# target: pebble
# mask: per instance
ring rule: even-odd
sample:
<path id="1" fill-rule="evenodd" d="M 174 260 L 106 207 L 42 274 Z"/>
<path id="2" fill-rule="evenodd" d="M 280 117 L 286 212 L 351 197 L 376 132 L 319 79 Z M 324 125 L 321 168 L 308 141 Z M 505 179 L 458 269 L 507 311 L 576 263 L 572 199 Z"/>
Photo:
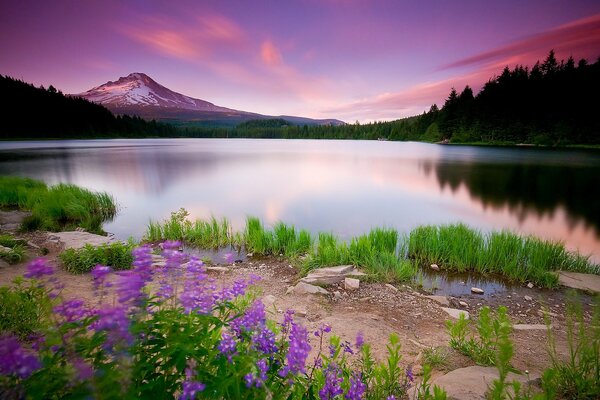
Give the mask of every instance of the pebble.
<path id="1" fill-rule="evenodd" d="M 530 283 L 527 284 L 527 287 L 531 289 L 535 286 L 530 282 Z"/>
<path id="2" fill-rule="evenodd" d="M 466 307 L 464 308 L 468 307 L 468 303 L 467 303 L 463 301 L 459 301 L 459 305 L 462 307 Z"/>
<path id="3" fill-rule="evenodd" d="M 528 296 L 524 296 L 524 299 L 527 301 L 531 301 L 533 300 L 532 297 Z"/>
<path id="4" fill-rule="evenodd" d="M 438 271 L 440 270 L 439 266 L 436 264 L 431 264 L 430 268 L 433 270 Z"/>
<path id="5" fill-rule="evenodd" d="M 471 290 L 472 293 L 479 294 L 484 294 L 484 290 L 480 288 L 474 287 L 472 287 Z"/>
<path id="6" fill-rule="evenodd" d="M 385 284 L 385 288 L 386 287 L 394 292 L 398 292 L 400 290 L 394 286 L 390 284 Z"/>

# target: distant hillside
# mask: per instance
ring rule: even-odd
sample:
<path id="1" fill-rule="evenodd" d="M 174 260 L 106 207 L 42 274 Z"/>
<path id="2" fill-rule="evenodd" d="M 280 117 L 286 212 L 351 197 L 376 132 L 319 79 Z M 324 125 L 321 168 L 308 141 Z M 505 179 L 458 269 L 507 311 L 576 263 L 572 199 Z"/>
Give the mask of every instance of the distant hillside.
<path id="1" fill-rule="evenodd" d="M 329 119 L 322 120 L 293 116 L 270 116 L 218 106 L 210 102 L 181 94 L 161 85 L 144 73 L 134 72 L 115 81 L 111 81 L 74 96 L 81 97 L 104 106 L 116 114 L 123 114 L 136 115 L 148 120 L 154 119 L 170 123 L 177 126 L 194 127 L 202 126 L 221 127 L 231 127 L 250 120 L 280 118 L 299 125 L 340 125 L 345 123 L 339 120 Z"/>
<path id="2" fill-rule="evenodd" d="M 121 116 L 116 117 L 106 108 L 83 99 L 66 96 L 52 86 L 47 89 L 42 87 L 38 88 L 19 80 L 0 75 L 0 92 L 5 100 L 0 108 L 0 118 L 2 126 L 0 133 L 0 138 L 56 138 L 129 136 L 134 137 L 141 136 L 166 135 L 175 131 L 172 127 L 154 122 L 148 122 L 136 117 Z"/>

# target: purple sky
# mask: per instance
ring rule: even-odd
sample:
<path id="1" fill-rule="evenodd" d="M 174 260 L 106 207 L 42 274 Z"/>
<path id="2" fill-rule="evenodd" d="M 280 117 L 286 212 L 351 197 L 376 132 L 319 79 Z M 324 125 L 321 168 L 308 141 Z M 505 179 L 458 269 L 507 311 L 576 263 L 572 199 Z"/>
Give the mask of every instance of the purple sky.
<path id="1" fill-rule="evenodd" d="M 453 85 L 460 91 L 467 83 L 476 89 L 506 65 L 531 64 L 554 48 L 559 58 L 575 57 L 595 61 L 600 54 L 600 1 L 594 0 L 426 1 L 309 0 L 297 1 L 230 1 L 218 0 L 156 1 L 142 0 L 64 1 L 3 0 L 0 4 L 0 74 L 13 76 L 38 85 L 52 84 L 66 93 L 78 93 L 133 72 L 145 72 L 162 85 L 181 93 L 227 107 L 273 115 L 300 115 L 318 118 L 338 118 L 350 122 L 395 119 L 420 113 L 435 102 L 441 105 Z"/>

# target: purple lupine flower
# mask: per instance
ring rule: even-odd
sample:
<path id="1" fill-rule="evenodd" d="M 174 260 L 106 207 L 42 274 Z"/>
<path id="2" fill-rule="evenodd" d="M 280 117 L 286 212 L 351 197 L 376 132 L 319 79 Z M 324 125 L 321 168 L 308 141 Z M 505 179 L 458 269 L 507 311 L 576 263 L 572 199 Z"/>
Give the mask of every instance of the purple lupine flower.
<path id="1" fill-rule="evenodd" d="M 133 339 L 129 331 L 129 324 L 130 322 L 125 307 L 106 307 L 97 310 L 96 312 L 97 320 L 89 327 L 97 332 L 106 331 L 107 335 L 106 340 L 103 346 L 105 349 L 109 349 L 121 342 L 130 343 Z"/>
<path id="2" fill-rule="evenodd" d="M 366 384 L 362 381 L 362 377 L 360 373 L 354 373 L 350 378 L 350 386 L 346 395 L 345 394 L 345 398 L 349 400 L 358 400 L 362 399 L 364 394 L 366 390 Z"/>
<path id="3" fill-rule="evenodd" d="M 361 349 L 364 344 L 364 340 L 363 333 L 361 332 L 359 332 L 356 337 L 355 346 L 358 350 L 362 350 Z"/>
<path id="4" fill-rule="evenodd" d="M 231 362 L 233 355 L 237 354 L 237 343 L 233 337 L 227 333 L 223 331 L 221 339 L 217 347 L 222 354 L 227 357 L 228 361 Z"/>
<path id="5" fill-rule="evenodd" d="M 414 377 L 411 364 L 406 369 L 405 373 L 407 380 L 408 378 L 409 383 L 413 383 L 414 381 Z"/>
<path id="6" fill-rule="evenodd" d="M 341 344 L 342 349 L 343 348 L 344 353 L 354 354 L 354 352 L 351 347 L 350 343 L 347 341 L 346 341 Z"/>
<path id="7" fill-rule="evenodd" d="M 325 370 L 325 383 L 323 387 L 319 392 L 319 396 L 321 400 L 333 399 L 337 396 L 343 394 L 343 390 L 341 386 L 343 379 L 340 369 L 336 365 L 332 363 L 327 366 Z"/>
<path id="8" fill-rule="evenodd" d="M 194 374 L 192 368 L 186 368 L 185 375 L 186 373 L 186 378 L 182 385 L 182 391 L 181 395 L 179 399 L 182 400 L 194 400 L 197 393 L 202 391 L 205 389 L 206 385 L 198 381 L 192 379 Z"/>
<path id="9" fill-rule="evenodd" d="M 54 271 L 53 266 L 49 265 L 46 259 L 42 258 L 37 258 L 30 263 L 27 267 L 27 272 L 23 275 L 27 278 L 41 279 L 45 276 L 49 276 L 53 275 Z"/>
<path id="10" fill-rule="evenodd" d="M 24 379 L 28 377 L 42 366 L 37 356 L 32 353 L 27 351 L 21 346 L 16 337 L 10 335 L 0 336 L 0 374 L 6 376 L 16 376 Z"/>
<path id="11" fill-rule="evenodd" d="M 264 354 L 272 354 L 277 352 L 278 348 L 276 344 L 276 338 L 274 333 L 267 327 L 263 327 L 263 328 L 255 333 L 252 337 L 253 348 L 258 351 L 262 352 Z"/>
<path id="12" fill-rule="evenodd" d="M 132 250 L 132 254 L 134 259 L 133 263 L 134 269 L 140 276 L 144 282 L 148 282 L 152 280 L 153 273 L 152 266 L 152 256 L 151 252 L 152 250 L 149 245 L 143 245 Z"/>
<path id="13" fill-rule="evenodd" d="M 178 298 L 186 313 L 196 312 L 202 314 L 210 314 L 215 302 L 215 297 L 213 293 L 214 287 L 208 280 L 203 263 L 194 256 L 187 264 L 186 271 L 184 289 Z"/>
<path id="14" fill-rule="evenodd" d="M 311 349 L 308 339 L 308 333 L 306 329 L 300 325 L 292 322 L 289 337 L 289 348 L 286 357 L 286 365 L 279 372 L 280 376 L 284 377 L 291 374 L 305 373 L 305 367 L 306 359 Z"/>
<path id="15" fill-rule="evenodd" d="M 88 311 L 85 307 L 84 301 L 79 299 L 74 299 L 72 300 L 65 301 L 58 305 L 54 307 L 54 312 L 59 315 L 63 317 L 66 323 L 75 322 L 79 321 L 89 315 Z"/>
<path id="16" fill-rule="evenodd" d="M 112 270 L 110 267 L 98 264 L 92 269 L 91 273 L 93 280 L 94 290 L 98 291 L 99 289 L 103 289 L 111 286 L 110 283 L 106 282 L 106 279 Z"/>
<path id="17" fill-rule="evenodd" d="M 126 271 L 122 271 L 118 273 L 119 277 L 116 285 L 117 287 L 116 291 L 118 295 L 119 302 L 122 304 L 128 304 L 139 305 L 142 300 L 145 296 L 145 293 L 141 290 L 145 287 L 145 282 L 141 275 L 135 270 L 130 270 Z"/>
<path id="18" fill-rule="evenodd" d="M 244 380 L 247 388 L 251 388 L 253 385 L 257 388 L 261 387 L 267 379 L 267 375 L 268 367 L 266 359 L 260 359 L 256 364 L 258 372 L 257 374 L 249 373 L 244 376 Z"/>
<path id="19" fill-rule="evenodd" d="M 386 400 L 396 400 L 396 397 L 394 395 L 390 395 L 386 397 Z"/>
<path id="20" fill-rule="evenodd" d="M 314 334 L 316 337 L 320 337 L 324 334 L 322 333 L 328 333 L 331 331 L 331 327 L 330 326 L 326 324 L 322 324 L 318 330 L 314 332 Z"/>
<path id="21" fill-rule="evenodd" d="M 244 332 L 250 332 L 255 330 L 264 326 L 266 321 L 266 317 L 264 308 L 264 304 L 260 300 L 256 300 L 252 305 L 242 316 L 237 318 L 232 321 L 230 325 L 234 333 L 239 336 Z"/>
<path id="22" fill-rule="evenodd" d="M 294 310 L 289 309 L 285 312 L 284 316 L 284 320 L 282 324 L 284 327 L 292 323 L 293 323 L 293 316 L 295 312 Z"/>

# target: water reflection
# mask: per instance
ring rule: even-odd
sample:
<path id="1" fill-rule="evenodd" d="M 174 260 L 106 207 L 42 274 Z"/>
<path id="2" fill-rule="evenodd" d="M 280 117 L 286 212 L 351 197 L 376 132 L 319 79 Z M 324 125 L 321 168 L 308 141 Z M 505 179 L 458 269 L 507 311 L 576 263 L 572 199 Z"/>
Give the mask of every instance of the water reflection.
<path id="1" fill-rule="evenodd" d="M 441 146 L 413 143 L 335 141 L 200 140 L 114 140 L 51 142 L 5 142 L 0 144 L 0 173 L 36 177 L 51 183 L 70 182 L 97 190 L 107 190 L 117 196 L 122 209 L 120 215 L 105 228 L 120 237 L 141 236 L 149 219 L 165 218 L 172 211 L 184 206 L 193 217 L 228 216 L 236 229 L 242 229 L 246 215 L 255 215 L 270 223 L 283 220 L 314 232 L 322 230 L 332 231 L 345 238 L 368 231 L 372 226 L 393 226 L 405 233 L 417 225 L 447 223 L 461 221 L 484 230 L 505 228 L 565 241 L 569 247 L 600 257 L 600 210 L 593 198 L 600 176 L 600 158 L 595 152 Z"/>

